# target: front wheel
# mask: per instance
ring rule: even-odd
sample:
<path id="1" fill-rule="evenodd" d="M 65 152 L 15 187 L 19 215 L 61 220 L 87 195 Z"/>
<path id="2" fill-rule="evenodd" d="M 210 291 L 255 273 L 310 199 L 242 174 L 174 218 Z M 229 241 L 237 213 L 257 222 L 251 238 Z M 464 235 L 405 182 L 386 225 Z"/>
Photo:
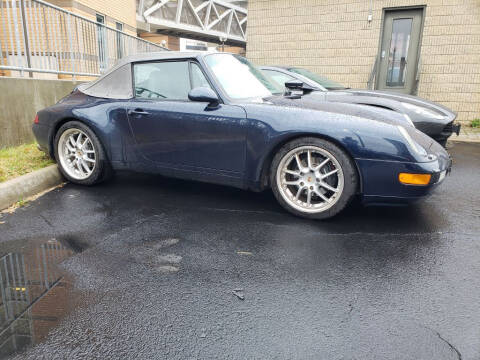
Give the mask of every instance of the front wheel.
<path id="1" fill-rule="evenodd" d="M 57 133 L 54 141 L 55 147 L 55 154 L 60 170 L 66 179 L 74 183 L 85 185 L 92 185 L 100 182 L 106 179 L 110 173 L 110 167 L 104 150 L 98 138 L 90 128 L 82 123 L 77 121 L 70 121 L 61 126 Z"/>
<path id="2" fill-rule="evenodd" d="M 357 191 L 358 183 L 358 177 L 355 165 L 348 155 L 336 145 L 323 139 L 315 138 L 301 138 L 290 142 L 282 147 L 273 159 L 270 175 L 270 183 L 275 196 L 281 205 L 293 214 L 303 217 L 317 219 L 325 219 L 335 215 L 345 208 L 352 199 Z"/>

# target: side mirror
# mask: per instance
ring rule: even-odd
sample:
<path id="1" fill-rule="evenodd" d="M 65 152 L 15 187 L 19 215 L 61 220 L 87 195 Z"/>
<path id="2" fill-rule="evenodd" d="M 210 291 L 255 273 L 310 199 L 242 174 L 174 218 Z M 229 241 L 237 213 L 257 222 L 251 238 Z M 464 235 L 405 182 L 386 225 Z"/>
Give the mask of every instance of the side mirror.
<path id="1" fill-rule="evenodd" d="M 313 91 L 315 89 L 307 84 L 306 84 L 299 80 L 294 79 L 296 80 L 292 80 L 285 82 L 285 87 L 286 89 L 285 96 L 292 98 L 298 98 Z M 298 93 L 301 92 L 301 95 Z"/>
<path id="2" fill-rule="evenodd" d="M 203 87 L 199 87 L 192 89 L 188 94 L 188 96 L 189 100 L 197 102 L 205 102 L 209 104 L 209 107 L 215 107 L 219 105 L 219 99 L 217 95 L 211 88 Z"/>
<path id="3" fill-rule="evenodd" d="M 286 82 L 284 84 L 287 89 L 294 90 L 299 90 L 303 91 L 303 87 L 304 83 L 302 81 L 298 80 L 290 80 Z"/>
<path id="4" fill-rule="evenodd" d="M 294 90 L 303 91 L 304 94 L 312 92 L 314 90 L 316 90 L 313 87 L 299 80 L 295 80 L 292 80 L 285 82 L 285 87 L 290 90 Z"/>

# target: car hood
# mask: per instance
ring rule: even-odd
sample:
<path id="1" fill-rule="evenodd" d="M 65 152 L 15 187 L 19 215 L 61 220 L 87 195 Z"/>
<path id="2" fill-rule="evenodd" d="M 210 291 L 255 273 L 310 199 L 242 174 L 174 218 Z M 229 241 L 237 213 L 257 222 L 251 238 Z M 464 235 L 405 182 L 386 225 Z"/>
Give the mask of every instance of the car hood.
<path id="1" fill-rule="evenodd" d="M 334 90 L 329 92 L 329 95 L 336 96 L 343 95 L 347 95 L 365 98 L 365 99 L 372 98 L 380 98 L 385 100 L 396 101 L 403 103 L 407 103 L 423 107 L 439 112 L 447 117 L 452 120 L 456 117 L 456 113 L 450 109 L 444 106 L 439 104 L 416 96 L 393 92 L 377 90 L 348 89 L 347 89 L 343 90 Z"/>
<path id="2" fill-rule="evenodd" d="M 412 126 L 410 122 L 406 120 L 403 114 L 390 110 L 382 108 L 369 106 L 363 104 L 336 102 L 325 101 L 324 93 L 318 92 L 313 92 L 298 98 L 292 98 L 284 96 L 273 96 L 263 99 L 263 104 L 299 108 L 310 110 L 322 111 L 332 113 L 358 117 L 395 125 Z"/>

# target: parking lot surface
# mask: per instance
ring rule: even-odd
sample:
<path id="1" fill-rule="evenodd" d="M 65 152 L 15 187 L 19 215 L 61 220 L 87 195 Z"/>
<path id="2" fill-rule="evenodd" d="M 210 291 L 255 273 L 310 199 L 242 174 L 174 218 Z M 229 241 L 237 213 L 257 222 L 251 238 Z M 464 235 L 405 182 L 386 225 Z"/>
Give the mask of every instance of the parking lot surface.
<path id="1" fill-rule="evenodd" d="M 304 220 L 288 214 L 278 205 L 270 192 L 253 193 L 225 187 L 139 174 L 119 174 L 111 182 L 93 187 L 82 187 L 69 184 L 53 191 L 11 214 L 3 214 L 0 223 L 0 254 L 24 254 L 28 273 L 40 272 L 35 291 L 39 298 L 19 319 L 32 326 L 27 339 L 36 344 L 23 348 L 17 344 L 18 358 L 185 359 L 479 359 L 480 350 L 480 144 L 456 144 L 449 150 L 454 160 L 453 172 L 431 197 L 409 207 L 363 207 L 355 203 L 342 214 L 329 221 Z M 13 321 L 4 335 L 21 339 Z M 50 261 L 52 270 L 46 280 L 43 259 Z"/>

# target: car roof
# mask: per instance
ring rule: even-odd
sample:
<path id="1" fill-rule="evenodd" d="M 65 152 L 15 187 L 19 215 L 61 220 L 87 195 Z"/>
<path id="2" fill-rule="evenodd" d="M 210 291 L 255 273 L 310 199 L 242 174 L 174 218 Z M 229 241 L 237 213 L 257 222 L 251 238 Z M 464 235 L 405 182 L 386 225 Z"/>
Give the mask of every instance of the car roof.
<path id="1" fill-rule="evenodd" d="M 141 53 L 125 57 L 121 59 L 108 71 L 93 82 L 81 84 L 76 88 L 81 92 L 94 97 L 117 99 L 131 99 L 134 95 L 132 89 L 132 77 L 131 64 L 137 62 L 177 59 L 199 59 L 213 53 L 218 54 L 229 54 L 231 53 L 205 52 L 195 52 L 169 51 L 168 50 L 157 52 Z"/>
<path id="2" fill-rule="evenodd" d="M 156 52 L 140 53 L 134 55 L 130 55 L 125 57 L 118 61 L 115 67 L 119 67 L 128 63 L 137 62 L 171 59 L 199 58 L 213 52 L 204 53 L 196 52 L 174 51 L 160 51 Z"/>
<path id="3" fill-rule="evenodd" d="M 261 69 L 277 69 L 288 70 L 292 68 L 291 66 L 260 66 Z"/>

